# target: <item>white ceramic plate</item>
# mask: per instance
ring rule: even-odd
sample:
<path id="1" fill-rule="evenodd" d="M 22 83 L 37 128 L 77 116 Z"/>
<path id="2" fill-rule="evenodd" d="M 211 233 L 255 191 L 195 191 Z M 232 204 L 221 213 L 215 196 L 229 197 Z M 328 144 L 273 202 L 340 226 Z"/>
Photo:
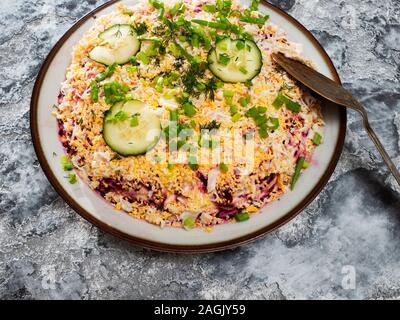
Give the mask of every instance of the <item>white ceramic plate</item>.
<path id="1" fill-rule="evenodd" d="M 182 229 L 168 228 L 162 229 L 146 222 L 137 220 L 122 212 L 116 211 L 104 200 L 82 182 L 75 185 L 69 184 L 60 165 L 60 155 L 65 154 L 58 137 L 57 122 L 51 114 L 53 105 L 57 103 L 57 97 L 65 75 L 64 71 L 70 65 L 72 48 L 92 25 L 94 17 L 113 11 L 118 1 L 111 1 L 82 18 L 58 42 L 48 56 L 37 78 L 31 101 L 31 126 L 34 145 L 41 165 L 50 182 L 70 206 L 86 219 L 105 231 L 138 245 L 162 251 L 183 252 L 206 252 L 227 249 L 255 240 L 287 222 L 303 210 L 318 194 L 328 181 L 336 165 L 343 146 L 346 128 L 346 113 L 343 108 L 323 106 L 323 113 L 326 123 L 324 138 L 324 144 L 317 148 L 314 157 L 316 163 L 302 174 L 294 192 L 289 192 L 279 200 L 265 207 L 260 214 L 254 215 L 249 221 L 242 223 L 229 223 L 216 227 L 211 234 L 201 230 L 186 231 Z M 315 63 L 319 71 L 334 80 L 340 82 L 337 73 L 328 56 L 312 35 L 297 21 L 279 9 L 263 1 L 262 10 L 270 15 L 270 20 L 287 31 L 290 40 L 302 44 L 304 55 Z M 132 5 L 135 1 L 124 1 Z"/>

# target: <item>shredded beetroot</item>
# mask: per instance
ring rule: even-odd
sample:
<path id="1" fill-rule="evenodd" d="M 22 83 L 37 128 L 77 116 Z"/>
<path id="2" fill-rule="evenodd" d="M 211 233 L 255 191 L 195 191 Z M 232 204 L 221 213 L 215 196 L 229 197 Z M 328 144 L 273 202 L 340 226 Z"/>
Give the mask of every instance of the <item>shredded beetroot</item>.
<path id="1" fill-rule="evenodd" d="M 112 192 L 121 195 L 126 198 L 130 202 L 135 202 L 155 206 L 156 208 L 163 209 L 164 203 L 166 199 L 165 193 L 159 198 L 155 197 L 154 193 L 151 193 L 150 188 L 139 182 L 136 187 L 131 187 L 127 189 L 123 187 L 124 184 L 122 179 L 118 180 L 110 178 L 105 178 L 100 181 L 99 185 L 95 190 L 100 193 L 100 195 L 104 197 L 110 192 Z"/>
<path id="2" fill-rule="evenodd" d="M 235 168 L 234 171 L 235 177 L 238 178 L 241 176 L 241 173 L 239 169 Z"/>
<path id="3" fill-rule="evenodd" d="M 60 91 L 58 97 L 58 104 L 61 104 L 65 95 L 62 91 Z"/>
<path id="4" fill-rule="evenodd" d="M 233 218 L 240 210 L 234 206 L 218 205 L 217 204 L 218 210 L 217 217 L 225 220 L 229 220 Z"/>
<path id="5" fill-rule="evenodd" d="M 207 192 L 208 179 L 209 178 L 205 176 L 202 172 L 198 171 L 197 170 L 196 175 L 199 179 L 201 181 L 201 185 L 200 185 L 202 193 L 203 192 Z"/>
<path id="6" fill-rule="evenodd" d="M 258 200 L 263 202 L 263 201 L 267 199 L 272 192 L 273 192 L 277 185 L 278 177 L 276 174 L 271 174 L 270 176 L 265 179 L 266 185 L 264 186 L 263 184 L 261 191 L 261 192 L 258 197 Z"/>
<path id="7" fill-rule="evenodd" d="M 265 180 L 268 184 L 272 182 L 276 177 L 276 174 L 272 174 L 265 179 Z"/>
<path id="8" fill-rule="evenodd" d="M 107 178 L 105 178 L 101 180 L 97 188 L 96 187 L 96 191 L 100 193 L 103 197 L 108 193 L 112 191 L 116 192 L 117 193 L 121 193 L 122 189 L 122 188 L 119 182 L 113 179 Z"/>
<path id="9" fill-rule="evenodd" d="M 72 148 L 67 137 L 67 134 L 64 128 L 63 122 L 60 120 L 58 120 L 58 132 L 60 141 L 62 144 L 64 148 L 69 155 L 74 155 L 78 152 L 73 148 Z"/>
<path id="10" fill-rule="evenodd" d="M 229 220 L 233 218 L 240 210 L 240 209 L 235 206 L 233 202 L 233 196 L 231 192 L 228 188 L 225 189 L 218 192 L 219 197 L 223 200 L 223 203 L 217 203 L 215 204 L 218 210 L 217 217 L 225 220 Z"/>
<path id="11" fill-rule="evenodd" d="M 58 133 L 60 137 L 64 137 L 66 134 L 63 123 L 61 120 L 58 120 Z"/>

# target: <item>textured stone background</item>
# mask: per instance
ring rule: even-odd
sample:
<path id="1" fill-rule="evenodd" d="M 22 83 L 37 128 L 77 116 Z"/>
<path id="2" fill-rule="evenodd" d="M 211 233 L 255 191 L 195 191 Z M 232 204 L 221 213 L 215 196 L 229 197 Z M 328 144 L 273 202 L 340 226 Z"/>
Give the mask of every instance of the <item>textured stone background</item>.
<path id="1" fill-rule="evenodd" d="M 51 48 L 60 37 L 78 18 L 105 1 L 51 0 L 2 0 L 0 6 L 0 112 L 0 299 L 44 299 L 65 298 L 72 299 L 127 298 L 252 298 L 258 299 L 311 298 L 400 298 L 400 194 L 362 128 L 360 118 L 350 112 L 345 150 L 333 178 L 317 199 L 295 220 L 275 233 L 253 244 L 229 252 L 188 256 L 156 253 L 133 247 L 101 232 L 83 220 L 64 203 L 49 184 L 41 170 L 33 150 L 29 130 L 29 106 L 31 90 L 40 65 Z M 396 0 L 284 0 L 274 2 L 297 18 L 316 35 L 333 59 L 345 84 L 368 108 L 373 126 L 381 137 L 391 155 L 400 168 L 400 72 L 400 2 Z M 347 265 L 355 268 L 357 285 L 354 290 L 343 290 L 342 282 Z"/>

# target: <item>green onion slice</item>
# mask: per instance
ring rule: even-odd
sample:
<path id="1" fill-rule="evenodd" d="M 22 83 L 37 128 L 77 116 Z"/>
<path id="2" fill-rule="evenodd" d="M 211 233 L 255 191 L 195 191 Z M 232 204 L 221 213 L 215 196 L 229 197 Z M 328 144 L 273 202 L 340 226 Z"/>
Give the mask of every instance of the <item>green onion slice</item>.
<path id="1" fill-rule="evenodd" d="M 242 222 L 246 221 L 250 219 L 250 217 L 248 213 L 243 211 L 244 212 L 239 213 L 235 215 L 235 220 L 238 222 Z"/>
<path id="2" fill-rule="evenodd" d="M 300 176 L 302 170 L 304 166 L 305 159 L 304 157 L 300 157 L 298 160 L 295 170 L 294 176 L 293 177 L 291 186 L 291 190 L 294 190 L 294 188 Z"/>

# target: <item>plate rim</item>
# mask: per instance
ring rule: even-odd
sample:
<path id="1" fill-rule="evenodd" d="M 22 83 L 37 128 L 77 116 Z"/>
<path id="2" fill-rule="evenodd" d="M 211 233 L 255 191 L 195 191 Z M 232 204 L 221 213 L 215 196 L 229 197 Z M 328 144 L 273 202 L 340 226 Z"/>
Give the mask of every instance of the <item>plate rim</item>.
<path id="1" fill-rule="evenodd" d="M 279 219 L 270 225 L 244 236 L 226 241 L 211 244 L 195 245 L 175 245 L 142 239 L 125 233 L 115 228 L 96 218 L 77 203 L 68 193 L 57 180 L 48 163 L 40 142 L 38 126 L 38 101 L 42 85 L 50 65 L 57 53 L 71 35 L 85 22 L 94 16 L 100 11 L 121 0 L 110 0 L 86 14 L 71 26 L 56 43 L 51 50 L 42 64 L 34 85 L 31 97 L 30 110 L 30 127 L 32 140 L 35 152 L 42 169 L 50 183 L 63 200 L 77 213 L 86 220 L 101 230 L 118 238 L 126 241 L 134 245 L 161 252 L 180 253 L 206 253 L 222 251 L 231 249 L 248 244 L 266 236 L 293 219 L 303 211 L 320 193 L 327 184 L 331 177 L 336 167 L 342 153 L 345 140 L 347 124 L 347 113 L 345 108 L 340 108 L 340 129 L 338 139 L 333 156 L 324 174 L 320 179 L 317 184 L 307 196 L 289 212 Z M 336 82 L 342 84 L 337 71 L 332 61 L 320 43 L 308 29 L 296 19 L 278 7 L 264 0 L 261 2 L 269 9 L 277 12 L 282 15 L 297 27 L 308 39 L 315 46 L 329 68 Z"/>

